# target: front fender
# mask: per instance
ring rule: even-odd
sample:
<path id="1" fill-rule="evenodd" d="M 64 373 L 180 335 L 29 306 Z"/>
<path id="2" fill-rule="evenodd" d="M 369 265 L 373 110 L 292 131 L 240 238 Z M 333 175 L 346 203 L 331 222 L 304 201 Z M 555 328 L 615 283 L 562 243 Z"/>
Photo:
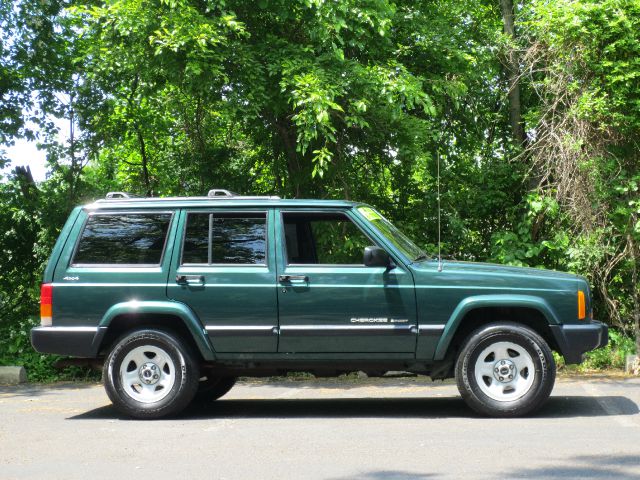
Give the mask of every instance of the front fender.
<path id="1" fill-rule="evenodd" d="M 483 295 L 467 297 L 460 302 L 451 315 L 446 324 L 441 337 L 437 345 L 434 360 L 443 360 L 450 344 L 459 326 L 466 314 L 473 310 L 480 308 L 493 307 L 518 307 L 534 309 L 540 312 L 551 326 L 561 324 L 550 305 L 543 299 L 539 297 L 527 295 L 514 295 L 498 294 L 496 295 Z"/>
<path id="2" fill-rule="evenodd" d="M 109 308 L 99 323 L 97 335 L 104 336 L 113 319 L 121 315 L 134 315 L 138 314 L 173 316 L 180 318 L 191 334 L 193 339 L 199 350 L 205 360 L 214 360 L 215 356 L 213 348 L 205 331 L 195 313 L 185 304 L 173 301 L 130 301 L 116 304 Z M 100 338 L 93 342 L 101 342 Z"/>

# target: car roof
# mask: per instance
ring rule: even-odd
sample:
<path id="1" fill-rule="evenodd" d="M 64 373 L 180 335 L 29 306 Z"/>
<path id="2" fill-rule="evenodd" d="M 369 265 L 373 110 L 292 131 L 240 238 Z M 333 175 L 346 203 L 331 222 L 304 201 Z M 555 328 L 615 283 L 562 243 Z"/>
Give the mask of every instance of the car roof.
<path id="1" fill-rule="evenodd" d="M 269 207 L 303 208 L 307 207 L 314 208 L 350 208 L 363 203 L 343 200 L 295 199 L 281 199 L 277 197 L 237 197 L 166 197 L 130 198 L 117 198 L 101 199 L 84 206 L 85 209 L 91 210 L 157 208 L 192 208 L 201 207 L 210 208 L 215 207 L 219 208 L 256 207 L 262 208 Z"/>

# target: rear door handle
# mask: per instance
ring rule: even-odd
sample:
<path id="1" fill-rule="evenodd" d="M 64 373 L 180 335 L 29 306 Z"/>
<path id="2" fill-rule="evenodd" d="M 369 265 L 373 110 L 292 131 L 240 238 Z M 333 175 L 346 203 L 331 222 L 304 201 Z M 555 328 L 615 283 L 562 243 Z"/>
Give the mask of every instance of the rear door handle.
<path id="1" fill-rule="evenodd" d="M 176 275 L 176 283 L 183 285 L 204 285 L 204 275 Z"/>
<path id="2" fill-rule="evenodd" d="M 308 276 L 304 275 L 280 275 L 279 278 L 279 282 L 282 283 L 307 283 L 309 280 Z"/>

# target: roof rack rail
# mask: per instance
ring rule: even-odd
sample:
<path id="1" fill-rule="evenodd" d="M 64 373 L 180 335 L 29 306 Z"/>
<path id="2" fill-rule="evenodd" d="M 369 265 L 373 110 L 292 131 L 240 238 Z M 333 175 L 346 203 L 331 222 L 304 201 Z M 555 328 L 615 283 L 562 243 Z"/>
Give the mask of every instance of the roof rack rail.
<path id="1" fill-rule="evenodd" d="M 210 191 L 209 189 L 207 196 L 210 197 L 216 197 L 220 196 L 229 197 L 234 197 L 239 196 L 238 194 L 225 189 L 211 189 Z"/>
<path id="2" fill-rule="evenodd" d="M 207 195 L 208 198 L 223 198 L 246 199 L 280 199 L 280 196 L 249 196 L 241 195 L 231 191 L 224 189 L 210 189 Z"/>
<path id="3" fill-rule="evenodd" d="M 131 198 L 141 198 L 137 196 L 126 192 L 116 191 L 111 191 L 113 192 L 108 192 L 105 197 L 105 199 L 118 199 L 122 198 L 126 199 Z"/>
<path id="4" fill-rule="evenodd" d="M 132 202 L 165 201 L 175 201 L 184 200 L 195 201 L 218 200 L 279 200 L 280 196 L 246 196 L 235 193 L 225 189 L 211 189 L 206 196 L 180 197 L 142 197 L 120 191 L 108 192 L 103 199 L 96 200 L 97 203 L 117 201 Z"/>

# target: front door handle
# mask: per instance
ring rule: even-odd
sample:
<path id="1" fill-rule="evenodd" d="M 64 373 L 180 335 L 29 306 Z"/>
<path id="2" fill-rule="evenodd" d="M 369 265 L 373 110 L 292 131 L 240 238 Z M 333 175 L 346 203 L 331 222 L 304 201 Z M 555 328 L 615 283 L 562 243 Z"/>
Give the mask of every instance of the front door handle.
<path id="1" fill-rule="evenodd" d="M 309 280 L 308 276 L 304 275 L 280 275 L 279 278 L 279 282 L 282 283 L 307 283 Z"/>
<path id="2" fill-rule="evenodd" d="M 183 285 L 204 285 L 204 275 L 176 275 L 176 283 Z"/>

